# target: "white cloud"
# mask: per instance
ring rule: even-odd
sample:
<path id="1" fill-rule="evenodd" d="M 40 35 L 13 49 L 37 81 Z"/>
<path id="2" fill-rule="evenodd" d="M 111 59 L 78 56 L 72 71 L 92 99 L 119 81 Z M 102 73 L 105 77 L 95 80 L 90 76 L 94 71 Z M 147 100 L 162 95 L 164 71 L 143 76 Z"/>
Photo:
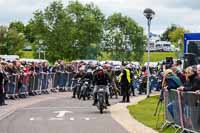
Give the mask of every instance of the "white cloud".
<path id="1" fill-rule="evenodd" d="M 200 0 L 143 0 L 79 0 L 83 3 L 88 3 L 92 2 L 100 8 L 107 16 L 112 14 L 114 12 L 122 12 L 123 14 L 131 17 L 138 23 L 146 29 L 146 20 L 143 14 L 143 10 L 148 7 L 152 8 L 156 13 L 155 17 L 152 22 L 152 31 L 156 33 L 162 33 L 166 28 L 172 24 L 177 24 L 183 26 L 188 29 L 196 32 L 200 31 L 200 25 L 199 27 L 200 20 L 199 16 L 200 12 Z M 32 13 L 37 9 L 43 9 L 54 0 L 0 0 L 0 24 L 9 24 L 9 22 L 16 20 L 20 20 L 26 23 L 32 17 Z M 70 0 L 63 0 L 65 4 Z"/>

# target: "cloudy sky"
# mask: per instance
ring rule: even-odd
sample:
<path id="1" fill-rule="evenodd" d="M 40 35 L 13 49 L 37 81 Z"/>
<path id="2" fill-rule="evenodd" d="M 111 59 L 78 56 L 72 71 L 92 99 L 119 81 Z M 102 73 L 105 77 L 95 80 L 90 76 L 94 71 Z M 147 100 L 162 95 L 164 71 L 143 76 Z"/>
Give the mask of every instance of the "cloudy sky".
<path id="1" fill-rule="evenodd" d="M 200 32 L 200 0 L 79 0 L 80 2 L 85 3 L 93 2 L 99 7 L 106 16 L 110 15 L 114 12 L 120 12 L 125 15 L 129 16 L 146 29 L 146 20 L 143 14 L 143 10 L 148 7 L 153 9 L 156 13 L 156 14 L 152 22 L 152 32 L 158 34 L 163 32 L 166 28 L 172 24 L 176 24 L 184 27 L 189 30 L 193 32 Z M 0 25 L 8 25 L 12 21 L 17 21 L 19 20 L 25 23 L 27 23 L 32 16 L 32 13 L 37 9 L 43 9 L 54 0 L 0 0 Z M 68 0 L 61 0 L 66 4 L 68 3 Z"/>

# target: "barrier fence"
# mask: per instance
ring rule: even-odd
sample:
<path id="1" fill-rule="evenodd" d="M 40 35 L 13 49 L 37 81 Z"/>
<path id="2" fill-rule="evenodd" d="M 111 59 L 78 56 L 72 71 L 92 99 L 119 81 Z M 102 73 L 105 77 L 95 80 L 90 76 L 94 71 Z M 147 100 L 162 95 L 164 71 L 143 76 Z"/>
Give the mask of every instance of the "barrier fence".
<path id="1" fill-rule="evenodd" d="M 68 72 L 64 72 L 48 73 L 43 72 L 41 73 L 22 74 L 17 74 L 7 75 L 7 79 L 4 83 L 4 90 L 8 98 L 14 98 L 18 96 L 20 97 L 23 96 L 34 95 L 39 94 L 43 94 L 41 93 L 47 94 L 50 90 L 55 89 L 60 89 L 64 90 L 64 91 L 69 89 L 71 85 L 72 81 L 73 74 Z"/>
<path id="2" fill-rule="evenodd" d="M 186 131 L 196 133 L 200 133 L 200 94 L 197 94 L 193 92 L 180 92 L 175 90 L 171 90 L 169 91 L 165 91 L 165 112 L 166 122 L 163 127 L 167 124 L 171 124 L 178 128 L 178 130 L 182 130 L 182 132 Z"/>

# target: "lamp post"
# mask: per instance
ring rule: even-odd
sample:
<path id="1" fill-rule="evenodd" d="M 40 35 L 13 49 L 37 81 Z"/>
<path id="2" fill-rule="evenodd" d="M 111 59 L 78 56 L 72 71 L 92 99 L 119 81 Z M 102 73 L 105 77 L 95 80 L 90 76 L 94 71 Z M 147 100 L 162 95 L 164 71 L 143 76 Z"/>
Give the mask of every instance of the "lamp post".
<path id="1" fill-rule="evenodd" d="M 44 53 L 44 61 L 46 59 L 45 54 L 45 50 Z"/>
<path id="2" fill-rule="evenodd" d="M 148 47 L 148 55 L 147 70 L 147 75 L 148 73 L 147 78 L 147 99 L 149 97 L 150 93 L 150 85 L 149 81 L 150 75 L 149 65 L 150 59 L 150 33 L 151 19 L 152 21 L 154 14 L 155 16 L 155 13 L 152 9 L 148 8 L 146 8 L 143 13 L 146 18 L 147 18 L 148 32 L 148 45 L 147 43 Z"/>
<path id="3" fill-rule="evenodd" d="M 44 41 L 40 39 L 39 42 L 39 52 L 38 50 L 39 54 L 39 60 L 40 58 L 41 50 L 41 46 L 43 42 Z"/>
<path id="4" fill-rule="evenodd" d="M 41 48 L 39 46 L 39 52 L 38 50 L 39 54 L 39 60 L 40 58 Z"/>

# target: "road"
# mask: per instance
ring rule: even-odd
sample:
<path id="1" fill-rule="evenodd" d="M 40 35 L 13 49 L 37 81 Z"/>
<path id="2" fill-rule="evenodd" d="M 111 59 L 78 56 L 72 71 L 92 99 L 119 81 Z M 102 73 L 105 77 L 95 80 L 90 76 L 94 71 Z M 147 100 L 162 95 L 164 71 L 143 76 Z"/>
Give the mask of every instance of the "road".
<path id="1" fill-rule="evenodd" d="M 71 98 L 71 95 L 69 95 L 64 98 L 62 98 L 55 100 L 50 100 L 43 102 L 38 103 L 24 108 L 19 109 L 7 117 L 0 121 L 0 133 L 127 133 L 127 131 L 116 122 L 112 118 L 109 110 L 105 110 L 104 114 L 100 114 L 96 107 L 92 105 L 92 100 L 88 101 L 84 101 Z M 111 104 L 118 103 L 120 99 L 116 100 L 110 100 Z"/>

